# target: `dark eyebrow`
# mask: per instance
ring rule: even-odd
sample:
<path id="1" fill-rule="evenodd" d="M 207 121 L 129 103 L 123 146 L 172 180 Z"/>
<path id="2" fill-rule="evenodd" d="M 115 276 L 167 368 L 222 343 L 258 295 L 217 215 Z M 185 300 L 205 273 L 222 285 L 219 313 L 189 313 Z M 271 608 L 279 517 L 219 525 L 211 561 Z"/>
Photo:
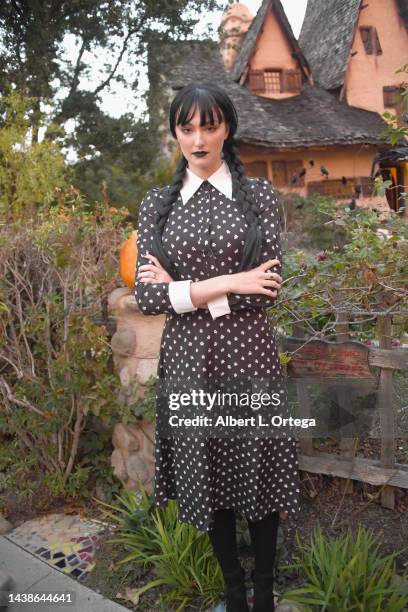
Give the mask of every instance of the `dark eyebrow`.
<path id="1" fill-rule="evenodd" d="M 204 125 L 204 126 L 209 125 L 215 125 L 221 123 L 217 121 L 213 121 L 215 122 L 213 123 L 209 121 L 207 121 Z M 188 123 L 184 123 L 183 126 L 194 125 L 190 122 L 186 122 Z"/>

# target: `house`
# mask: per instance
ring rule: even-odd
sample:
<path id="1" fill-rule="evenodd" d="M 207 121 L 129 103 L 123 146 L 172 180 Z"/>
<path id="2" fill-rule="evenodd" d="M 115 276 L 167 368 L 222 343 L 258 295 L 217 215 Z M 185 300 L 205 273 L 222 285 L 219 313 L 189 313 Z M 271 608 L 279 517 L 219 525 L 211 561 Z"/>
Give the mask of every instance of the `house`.
<path id="1" fill-rule="evenodd" d="M 380 114 L 388 111 L 400 115 L 408 112 L 408 107 L 403 105 L 402 88 L 404 81 L 407 88 L 408 75 L 396 71 L 408 61 L 408 0 L 344 0 L 340 2 L 336 0 L 308 0 L 307 9 L 299 38 L 299 44 L 310 65 L 316 83 L 332 93 L 340 100 L 352 106 L 374 111 Z M 407 191 L 408 179 L 408 161 L 393 154 L 389 155 L 386 150 L 382 150 L 379 155 L 381 172 L 384 178 L 392 180 L 394 187 L 387 192 L 388 203 L 392 209 L 398 210 L 402 199 L 401 194 Z"/>
<path id="2" fill-rule="evenodd" d="M 226 89 L 237 108 L 240 124 L 236 135 L 247 174 L 269 178 L 280 191 L 306 195 L 317 193 L 330 195 L 343 202 L 357 197 L 360 205 L 388 211 L 389 206 L 397 210 L 401 202 L 398 198 L 408 187 L 408 166 L 405 160 L 385 153 L 392 148 L 383 131 L 386 125 L 381 115 L 385 110 L 396 111 L 401 103 L 398 94 L 403 83 L 402 73 L 395 73 L 408 57 L 408 0 L 309 0 L 299 41 L 295 37 L 279 0 L 264 0 L 256 16 L 252 18 L 247 8 L 239 2 L 229 4 L 222 18 L 219 30 L 219 41 L 173 41 L 154 46 L 154 54 L 149 52 L 150 99 L 154 116 L 159 117 L 162 151 L 166 156 L 176 149 L 166 123 L 169 103 L 176 90 L 194 80 L 211 80 Z M 379 170 L 387 178 L 393 174 L 395 185 L 384 198 L 373 195 L 372 163 L 376 155 L 380 160 Z"/>

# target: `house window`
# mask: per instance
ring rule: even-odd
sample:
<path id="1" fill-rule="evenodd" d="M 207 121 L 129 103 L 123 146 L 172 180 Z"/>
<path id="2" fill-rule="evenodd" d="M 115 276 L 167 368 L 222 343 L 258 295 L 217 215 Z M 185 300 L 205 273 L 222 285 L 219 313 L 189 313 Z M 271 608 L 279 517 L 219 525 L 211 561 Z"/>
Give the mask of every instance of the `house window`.
<path id="1" fill-rule="evenodd" d="M 267 167 L 267 161 L 255 161 L 253 162 L 244 162 L 245 172 L 247 176 L 257 177 L 268 178 Z"/>
<path id="2" fill-rule="evenodd" d="M 309 196 L 315 193 L 325 196 L 330 196 L 337 199 L 346 198 L 352 198 L 355 194 L 355 178 L 348 178 L 345 185 L 341 179 L 331 179 L 319 181 L 312 181 L 307 184 L 307 194 Z"/>
<path id="3" fill-rule="evenodd" d="M 288 92 L 293 93 L 297 93 L 301 92 L 302 82 L 301 74 L 300 70 L 285 70 L 277 68 L 266 68 L 264 69 L 250 70 L 248 80 L 249 89 L 255 93 L 283 93 Z"/>
<path id="4" fill-rule="evenodd" d="M 300 187 L 305 185 L 304 174 L 299 176 L 303 168 L 303 164 L 301 160 L 277 160 L 272 162 L 272 166 L 273 184 L 279 187 L 285 187 L 289 186 L 294 187 Z"/>
<path id="5" fill-rule="evenodd" d="M 367 54 L 371 54 L 378 55 L 382 54 L 382 50 L 376 28 L 372 26 L 363 26 L 358 29 L 360 29 L 360 33 L 365 50 Z"/>
<path id="6" fill-rule="evenodd" d="M 265 91 L 269 92 L 280 93 L 282 88 L 281 83 L 281 70 L 268 70 L 270 69 L 264 71 Z"/>
<path id="7" fill-rule="evenodd" d="M 405 98 L 402 94 L 404 90 L 402 87 L 396 86 L 383 86 L 383 92 L 384 108 L 394 108 L 397 114 L 401 114 L 406 108 L 406 103 Z"/>

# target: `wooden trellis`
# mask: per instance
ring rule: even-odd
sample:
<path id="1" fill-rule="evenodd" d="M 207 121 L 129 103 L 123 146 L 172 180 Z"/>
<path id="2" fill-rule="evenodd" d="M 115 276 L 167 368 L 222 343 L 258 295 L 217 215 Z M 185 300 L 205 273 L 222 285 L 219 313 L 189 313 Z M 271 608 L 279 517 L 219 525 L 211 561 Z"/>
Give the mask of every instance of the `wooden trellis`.
<path id="1" fill-rule="evenodd" d="M 339 443 L 340 451 L 339 455 L 315 451 L 311 437 L 300 437 L 299 468 L 307 472 L 330 475 L 346 479 L 347 488 L 346 493 L 352 491 L 352 482 L 355 480 L 382 487 L 381 494 L 381 504 L 388 508 L 394 509 L 394 487 L 408 488 L 408 465 L 396 463 L 395 454 L 395 429 L 396 417 L 393 405 L 393 383 L 392 379 L 394 370 L 408 370 L 408 348 L 392 348 L 392 316 L 382 315 L 377 317 L 379 348 L 369 347 L 359 342 L 349 340 L 347 317 L 344 312 L 337 319 L 337 342 L 304 339 L 300 330 L 296 328 L 295 337 L 282 338 L 282 349 L 292 354 L 288 367 L 288 376 L 295 383 L 299 405 L 299 417 L 304 418 L 311 418 L 311 404 L 307 385 L 313 383 L 328 384 L 334 386 L 339 405 L 347 403 L 350 390 L 354 386 L 376 391 L 380 427 L 381 445 L 381 453 L 379 459 L 368 459 L 355 456 L 356 438 L 341 438 Z"/>

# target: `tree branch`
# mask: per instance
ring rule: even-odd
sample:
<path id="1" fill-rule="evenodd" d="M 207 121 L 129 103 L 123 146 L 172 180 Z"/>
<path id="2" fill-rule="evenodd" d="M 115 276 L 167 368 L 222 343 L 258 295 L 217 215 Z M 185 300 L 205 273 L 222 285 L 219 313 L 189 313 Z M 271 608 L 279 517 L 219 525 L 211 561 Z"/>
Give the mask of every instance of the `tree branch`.
<path id="1" fill-rule="evenodd" d="M 35 406 L 26 400 L 17 398 L 13 395 L 9 386 L 2 376 L 0 379 L 0 383 L 5 389 L 7 394 L 7 398 L 9 401 L 14 403 L 25 408 L 28 408 L 29 410 L 38 414 L 41 416 L 46 418 L 46 414 L 40 409 Z"/>
<path id="2" fill-rule="evenodd" d="M 82 57 L 86 49 L 86 43 L 84 39 L 82 39 L 82 44 L 77 58 L 73 76 L 71 83 L 69 92 L 67 97 L 72 96 L 75 92 L 79 83 L 80 65 Z"/>
<path id="3" fill-rule="evenodd" d="M 117 69 L 122 60 L 122 59 L 127 47 L 127 44 L 132 35 L 138 31 L 138 27 L 134 29 L 130 30 L 124 40 L 123 45 L 113 69 L 106 79 L 92 92 L 95 96 L 108 85 L 114 76 Z"/>

